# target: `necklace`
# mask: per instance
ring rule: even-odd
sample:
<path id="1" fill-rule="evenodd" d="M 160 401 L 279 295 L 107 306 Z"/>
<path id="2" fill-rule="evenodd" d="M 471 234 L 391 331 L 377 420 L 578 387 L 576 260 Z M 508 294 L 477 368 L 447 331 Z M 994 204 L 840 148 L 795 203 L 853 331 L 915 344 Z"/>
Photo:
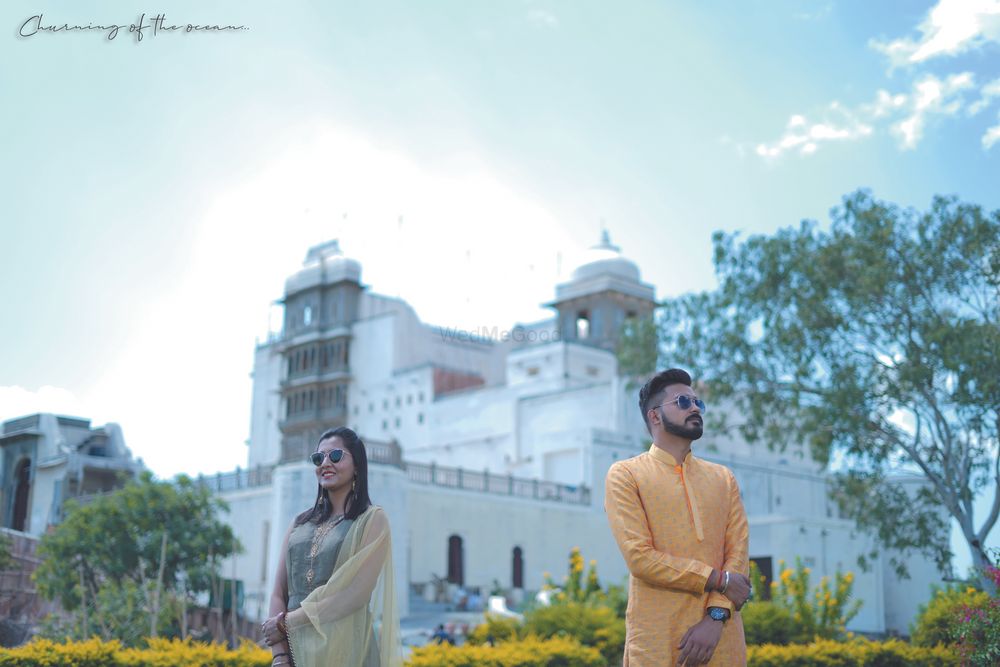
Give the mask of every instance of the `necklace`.
<path id="1" fill-rule="evenodd" d="M 306 579 L 307 585 L 311 585 L 315 576 L 314 567 L 314 561 L 319 551 L 322 541 L 331 530 L 344 520 L 345 516 L 343 514 L 326 521 L 321 526 L 317 527 L 312 538 L 309 554 L 310 563 L 306 575 Z"/>

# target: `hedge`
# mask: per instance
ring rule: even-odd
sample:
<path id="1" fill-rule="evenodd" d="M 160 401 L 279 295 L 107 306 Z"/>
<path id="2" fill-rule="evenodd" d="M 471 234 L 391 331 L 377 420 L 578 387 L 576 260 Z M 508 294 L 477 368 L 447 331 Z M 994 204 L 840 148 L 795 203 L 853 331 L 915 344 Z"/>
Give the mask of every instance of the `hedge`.
<path id="1" fill-rule="evenodd" d="M 794 644 L 785 646 L 763 645 L 748 647 L 748 667 L 950 667 L 959 665 L 959 658 L 950 648 L 943 646 L 929 647 L 916 647 L 898 640 L 876 642 L 863 639 L 856 639 L 849 642 L 839 642 L 831 640 L 818 640 L 809 644 Z"/>
<path id="2" fill-rule="evenodd" d="M 213 667 L 269 667 L 271 663 L 271 652 L 248 643 L 235 650 L 229 650 L 224 645 L 150 638 L 146 648 L 124 648 L 118 641 L 104 642 L 96 638 L 85 641 L 65 643 L 58 643 L 44 639 L 38 639 L 19 647 L 0 650 L 0 667 L 184 667 L 188 666 Z"/>

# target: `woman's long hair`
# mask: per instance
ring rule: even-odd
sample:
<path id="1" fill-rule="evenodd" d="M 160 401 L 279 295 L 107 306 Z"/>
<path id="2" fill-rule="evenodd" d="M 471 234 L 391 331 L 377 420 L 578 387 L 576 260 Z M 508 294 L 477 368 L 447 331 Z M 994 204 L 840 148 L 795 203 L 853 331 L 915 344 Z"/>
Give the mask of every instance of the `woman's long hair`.
<path id="1" fill-rule="evenodd" d="M 356 479 L 353 490 L 349 492 L 346 501 L 345 520 L 357 518 L 372 505 L 368 489 L 368 463 L 364 444 L 355 431 L 346 427 L 328 430 L 321 435 L 317 443 L 317 448 L 325 440 L 336 437 L 342 441 L 344 447 L 350 454 L 354 462 Z M 333 510 L 332 504 L 322 486 L 318 484 L 317 498 L 313 507 L 299 515 L 294 522 L 296 526 L 309 522 L 319 524 L 330 518 Z"/>

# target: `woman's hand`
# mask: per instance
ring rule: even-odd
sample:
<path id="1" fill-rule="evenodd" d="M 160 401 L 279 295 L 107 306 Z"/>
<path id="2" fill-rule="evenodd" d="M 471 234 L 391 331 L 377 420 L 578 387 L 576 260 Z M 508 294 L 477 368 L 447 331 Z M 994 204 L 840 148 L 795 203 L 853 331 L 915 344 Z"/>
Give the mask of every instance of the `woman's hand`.
<path id="1" fill-rule="evenodd" d="M 267 619 L 261 626 L 261 630 L 265 643 L 269 646 L 283 642 L 286 638 L 287 634 L 284 621 L 286 612 L 282 611 L 274 616 Z"/>

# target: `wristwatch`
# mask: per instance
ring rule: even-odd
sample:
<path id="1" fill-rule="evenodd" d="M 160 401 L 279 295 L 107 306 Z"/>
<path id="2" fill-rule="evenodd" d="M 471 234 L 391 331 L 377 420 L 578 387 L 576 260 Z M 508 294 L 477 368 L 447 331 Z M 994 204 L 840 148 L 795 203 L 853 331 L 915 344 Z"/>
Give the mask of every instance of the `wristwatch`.
<path id="1" fill-rule="evenodd" d="M 721 607 L 707 607 L 707 615 L 712 619 L 716 621 L 725 622 L 730 618 L 730 614 L 729 610 Z"/>

